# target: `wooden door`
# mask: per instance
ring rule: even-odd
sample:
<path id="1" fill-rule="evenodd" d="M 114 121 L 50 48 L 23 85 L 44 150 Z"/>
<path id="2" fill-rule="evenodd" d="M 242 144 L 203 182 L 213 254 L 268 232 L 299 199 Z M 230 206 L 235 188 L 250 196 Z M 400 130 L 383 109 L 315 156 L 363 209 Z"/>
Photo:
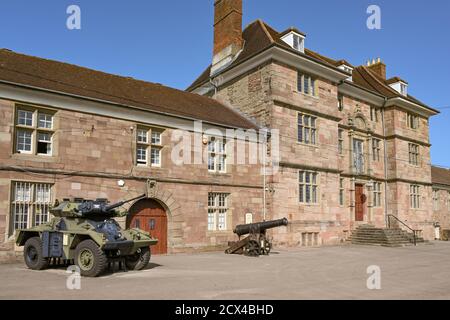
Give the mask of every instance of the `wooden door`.
<path id="1" fill-rule="evenodd" d="M 152 254 L 167 254 L 167 216 L 165 210 L 157 201 L 149 199 L 145 199 L 134 204 L 130 211 L 130 219 L 128 220 L 127 227 L 132 228 L 138 228 L 148 232 L 154 237 L 158 239 L 158 244 L 151 247 Z"/>
<path id="2" fill-rule="evenodd" d="M 366 201 L 366 197 L 364 193 L 364 186 L 362 185 L 357 184 L 355 187 L 355 221 L 364 221 L 364 206 Z"/>

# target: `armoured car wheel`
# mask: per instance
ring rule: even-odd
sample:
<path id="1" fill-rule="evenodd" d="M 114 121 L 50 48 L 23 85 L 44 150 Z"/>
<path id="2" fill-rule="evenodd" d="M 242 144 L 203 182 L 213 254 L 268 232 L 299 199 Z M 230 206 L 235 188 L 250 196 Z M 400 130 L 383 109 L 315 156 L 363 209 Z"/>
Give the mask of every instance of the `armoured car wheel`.
<path id="1" fill-rule="evenodd" d="M 24 247 L 24 259 L 27 267 L 33 270 L 41 270 L 47 268 L 49 263 L 48 259 L 43 257 L 42 247 L 42 243 L 40 237 L 34 237 L 27 240 Z"/>
<path id="2" fill-rule="evenodd" d="M 78 244 L 75 250 L 75 264 L 80 268 L 80 272 L 82 276 L 91 277 L 96 277 L 106 269 L 107 263 L 107 257 L 106 255 L 93 240 L 84 240 Z"/>
<path id="3" fill-rule="evenodd" d="M 137 253 L 131 256 L 127 256 L 126 259 L 126 265 L 127 269 L 132 270 L 141 270 L 145 268 L 148 264 L 150 260 L 151 254 L 150 248 L 148 247 L 144 247 L 139 249 Z"/>

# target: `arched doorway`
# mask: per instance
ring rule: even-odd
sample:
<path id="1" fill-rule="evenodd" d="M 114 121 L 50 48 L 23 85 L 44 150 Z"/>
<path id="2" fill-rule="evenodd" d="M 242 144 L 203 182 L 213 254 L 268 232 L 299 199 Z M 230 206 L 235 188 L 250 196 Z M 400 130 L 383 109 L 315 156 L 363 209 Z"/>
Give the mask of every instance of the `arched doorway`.
<path id="1" fill-rule="evenodd" d="M 151 247 L 152 254 L 167 254 L 167 216 L 166 211 L 160 203 L 152 199 L 144 199 L 135 203 L 131 208 L 129 217 L 127 220 L 127 228 L 138 228 L 147 231 L 154 237 L 158 239 L 158 244 Z"/>

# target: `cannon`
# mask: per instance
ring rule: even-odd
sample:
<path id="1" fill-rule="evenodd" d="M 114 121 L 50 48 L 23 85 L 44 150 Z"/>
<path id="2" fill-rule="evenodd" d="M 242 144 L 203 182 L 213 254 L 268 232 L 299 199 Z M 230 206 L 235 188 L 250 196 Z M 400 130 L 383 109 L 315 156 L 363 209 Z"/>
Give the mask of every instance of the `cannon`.
<path id="1" fill-rule="evenodd" d="M 265 233 L 269 229 L 288 225 L 288 220 L 284 218 L 277 220 L 261 222 L 236 226 L 233 232 L 239 236 L 239 241 L 228 243 L 229 247 L 225 251 L 226 254 L 243 254 L 247 256 L 257 257 L 261 255 L 268 255 L 272 248 L 272 244 Z M 247 236 L 243 239 L 241 239 L 242 236 Z"/>

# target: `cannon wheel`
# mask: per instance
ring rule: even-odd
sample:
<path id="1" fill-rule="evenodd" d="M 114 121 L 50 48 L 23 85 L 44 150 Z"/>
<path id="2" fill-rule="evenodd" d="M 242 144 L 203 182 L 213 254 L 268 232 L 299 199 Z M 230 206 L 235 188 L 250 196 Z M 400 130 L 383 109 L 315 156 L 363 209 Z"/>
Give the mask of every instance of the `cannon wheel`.
<path id="1" fill-rule="evenodd" d="M 265 255 L 269 255 L 270 252 L 272 248 L 272 245 L 270 241 L 266 240 L 264 242 L 264 246 L 265 247 L 261 248 L 261 253 Z"/>
<path id="2" fill-rule="evenodd" d="M 245 255 L 253 257 L 258 257 L 260 254 L 260 247 L 258 242 L 254 240 L 250 240 L 246 245 L 244 249 Z"/>

